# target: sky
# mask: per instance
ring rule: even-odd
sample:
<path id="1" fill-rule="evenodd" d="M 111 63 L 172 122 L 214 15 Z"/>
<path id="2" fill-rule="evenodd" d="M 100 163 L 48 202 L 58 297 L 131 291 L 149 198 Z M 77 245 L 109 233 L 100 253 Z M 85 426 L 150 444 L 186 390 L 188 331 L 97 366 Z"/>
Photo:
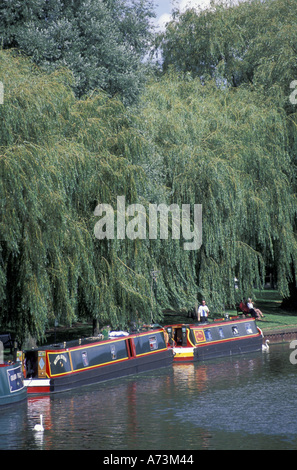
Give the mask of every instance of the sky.
<path id="1" fill-rule="evenodd" d="M 156 11 L 157 17 L 155 23 L 159 29 L 164 29 L 165 25 L 170 19 L 170 14 L 172 10 L 173 6 L 178 7 L 182 11 L 189 7 L 199 7 L 204 8 L 210 5 L 210 0 L 154 0 L 157 5 Z"/>

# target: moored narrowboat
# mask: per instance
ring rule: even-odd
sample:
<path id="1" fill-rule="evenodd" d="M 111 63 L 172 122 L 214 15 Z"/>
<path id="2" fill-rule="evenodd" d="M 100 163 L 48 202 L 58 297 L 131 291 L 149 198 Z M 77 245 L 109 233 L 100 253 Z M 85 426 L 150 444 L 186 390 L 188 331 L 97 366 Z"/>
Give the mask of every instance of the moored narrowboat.
<path id="1" fill-rule="evenodd" d="M 75 388 L 125 376 L 139 373 L 171 365 L 173 361 L 173 350 L 167 346 L 164 335 L 165 331 L 161 328 L 146 329 L 142 332 L 130 334 L 126 333 L 118 334 L 108 339 L 88 338 L 72 342 L 47 346 L 25 351 L 23 365 L 26 385 L 28 393 L 44 394 L 69 390 Z"/>
<path id="2" fill-rule="evenodd" d="M 26 389 L 24 385 L 21 363 L 4 363 L 0 365 L 0 408 L 15 404 L 24 400 L 27 398 L 27 393 Z"/>
<path id="3" fill-rule="evenodd" d="M 211 323 L 183 324 L 176 324 L 164 326 L 169 336 L 169 344 L 174 353 L 174 361 L 177 362 L 201 361 L 220 357 L 254 352 L 262 350 L 263 335 L 260 329 L 258 328 L 254 319 L 238 319 L 234 320 L 224 320 Z"/>

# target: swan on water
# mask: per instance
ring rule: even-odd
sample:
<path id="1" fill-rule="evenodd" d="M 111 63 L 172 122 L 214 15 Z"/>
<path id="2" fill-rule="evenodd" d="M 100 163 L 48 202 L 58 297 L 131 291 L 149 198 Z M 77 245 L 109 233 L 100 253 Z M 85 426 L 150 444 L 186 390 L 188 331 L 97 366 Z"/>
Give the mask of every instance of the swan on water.
<path id="1" fill-rule="evenodd" d="M 268 351 L 269 349 L 269 344 L 267 343 L 271 342 L 267 339 L 265 342 L 265 344 L 262 344 L 262 351 Z"/>
<path id="2" fill-rule="evenodd" d="M 40 414 L 40 424 L 36 424 L 34 427 L 34 430 L 37 431 L 44 431 L 43 422 L 43 416 L 44 415 Z"/>

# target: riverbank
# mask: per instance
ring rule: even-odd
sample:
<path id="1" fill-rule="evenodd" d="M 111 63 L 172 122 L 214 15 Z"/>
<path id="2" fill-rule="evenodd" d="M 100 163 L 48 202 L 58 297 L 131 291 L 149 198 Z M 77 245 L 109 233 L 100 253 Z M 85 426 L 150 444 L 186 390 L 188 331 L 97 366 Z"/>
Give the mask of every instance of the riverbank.
<path id="1" fill-rule="evenodd" d="M 263 332 L 264 336 L 272 342 L 279 342 L 290 341 L 297 338 L 297 312 L 289 312 L 281 308 L 282 299 L 277 291 L 273 290 L 256 291 L 255 305 L 263 312 L 265 317 L 257 323 Z M 55 328 L 47 329 L 44 344 L 50 344 L 55 342 L 68 341 L 84 337 L 92 336 L 92 322 L 84 321 L 78 321 L 71 326 L 61 325 Z M 185 312 L 169 312 L 165 314 L 162 325 L 179 322 L 182 323 L 192 323 L 193 319 L 188 316 Z M 231 316 L 237 316 L 236 310 L 229 309 L 225 311 Z"/>
<path id="2" fill-rule="evenodd" d="M 262 311 L 265 316 L 262 321 L 257 322 L 262 331 L 263 331 L 264 337 L 274 343 L 293 341 L 292 340 L 297 338 L 297 312 L 289 312 L 281 308 L 282 300 L 278 292 L 274 290 L 265 290 L 257 292 L 256 306 Z"/>
<path id="3" fill-rule="evenodd" d="M 287 341 L 297 338 L 297 312 L 289 312 L 281 308 L 282 299 L 277 290 L 264 290 L 256 292 L 255 304 L 263 313 L 265 317 L 260 321 L 256 322 L 263 332 L 264 336 L 271 340 L 282 341 L 282 338 Z M 47 343 L 58 341 L 67 341 L 71 339 L 76 339 L 80 337 L 92 335 L 92 322 L 77 322 L 70 327 L 62 326 L 57 327 L 55 333 L 53 328 L 47 331 Z M 194 321 L 183 312 L 169 312 L 163 317 L 162 326 L 173 322 L 190 323 Z M 230 315 L 237 315 L 236 310 L 229 309 L 225 311 Z"/>
<path id="4" fill-rule="evenodd" d="M 255 306 L 261 310 L 264 315 L 264 318 L 258 321 L 257 324 L 263 332 L 265 338 L 274 343 L 287 342 L 297 338 L 297 312 L 292 311 L 292 312 L 282 309 L 282 299 L 277 290 L 268 290 L 256 291 L 256 298 L 252 300 L 255 302 Z M 193 320 L 181 314 L 176 314 L 172 312 L 165 315 L 163 324 L 175 322 L 180 322 L 189 323 Z M 226 309 L 226 312 L 231 316 L 237 316 L 237 311 L 233 309 Z M 215 316 L 224 315 L 215 312 Z"/>

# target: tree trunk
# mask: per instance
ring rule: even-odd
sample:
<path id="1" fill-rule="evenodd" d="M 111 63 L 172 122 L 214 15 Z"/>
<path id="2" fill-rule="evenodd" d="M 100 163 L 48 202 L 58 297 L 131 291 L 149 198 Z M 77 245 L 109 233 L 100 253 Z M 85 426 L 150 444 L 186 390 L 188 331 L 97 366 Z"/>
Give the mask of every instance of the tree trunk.
<path id="1" fill-rule="evenodd" d="M 286 310 L 292 311 L 296 311 L 297 313 L 297 286 L 295 282 L 292 282 L 289 287 L 290 291 L 290 296 L 284 299 L 281 305 L 282 308 Z"/>
<path id="2" fill-rule="evenodd" d="M 96 318 L 94 319 L 93 320 L 93 336 L 98 336 L 99 332 L 99 322 Z"/>

